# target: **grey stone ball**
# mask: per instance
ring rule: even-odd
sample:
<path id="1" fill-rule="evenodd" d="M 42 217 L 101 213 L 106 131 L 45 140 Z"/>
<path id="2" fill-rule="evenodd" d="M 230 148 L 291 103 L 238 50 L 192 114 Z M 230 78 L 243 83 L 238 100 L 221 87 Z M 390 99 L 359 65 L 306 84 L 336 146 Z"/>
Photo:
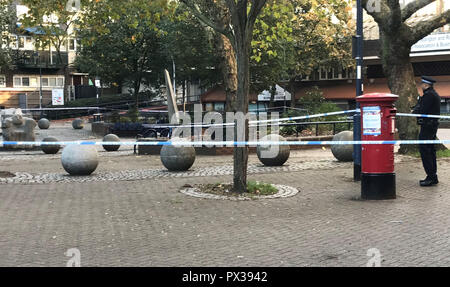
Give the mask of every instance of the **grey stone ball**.
<path id="1" fill-rule="evenodd" d="M 38 123 L 38 127 L 41 129 L 48 129 L 50 126 L 50 121 L 48 119 L 44 118 L 43 118 L 39 120 Z"/>
<path id="2" fill-rule="evenodd" d="M 46 154 L 57 154 L 59 151 L 61 147 L 60 145 L 41 145 L 41 150 Z M 56 138 L 52 137 L 48 137 L 43 139 L 43 142 L 58 142 L 58 140 Z"/>
<path id="3" fill-rule="evenodd" d="M 337 160 L 339 161 L 348 162 L 353 161 L 353 145 L 331 145 L 331 149 L 332 153 Z M 333 137 L 333 141 L 353 141 L 353 132 L 351 131 L 344 131 L 337 134 Z"/>
<path id="4" fill-rule="evenodd" d="M 290 145 L 281 145 L 277 146 L 273 145 L 268 145 L 266 146 L 257 146 L 257 154 L 258 158 L 264 165 L 269 166 L 282 166 L 288 159 L 290 155 Z M 270 134 L 260 139 L 260 141 L 270 141 L 268 142 L 277 141 L 286 141 L 285 137 L 275 134 Z"/>
<path id="5" fill-rule="evenodd" d="M 186 171 L 191 168 L 195 161 L 196 153 L 194 147 L 190 146 L 188 147 L 182 146 L 164 145 L 161 149 L 160 153 L 160 157 L 161 161 L 166 168 L 170 171 Z M 173 141 L 180 140 L 175 138 L 171 140 Z"/>
<path id="6" fill-rule="evenodd" d="M 84 121 L 82 119 L 78 118 L 72 121 L 72 127 L 75 129 L 83 129 L 84 125 Z"/>
<path id="7" fill-rule="evenodd" d="M 65 147 L 62 152 L 61 161 L 64 169 L 71 175 L 89 175 L 95 171 L 97 167 L 99 162 L 97 150 L 95 146 L 89 145 L 79 145 L 73 144 Z"/>
<path id="8" fill-rule="evenodd" d="M 103 142 L 120 142 L 120 138 L 117 135 L 113 134 L 109 134 L 105 136 L 104 135 Z M 103 145 L 103 148 L 107 151 L 117 151 L 120 147 L 120 145 Z"/>

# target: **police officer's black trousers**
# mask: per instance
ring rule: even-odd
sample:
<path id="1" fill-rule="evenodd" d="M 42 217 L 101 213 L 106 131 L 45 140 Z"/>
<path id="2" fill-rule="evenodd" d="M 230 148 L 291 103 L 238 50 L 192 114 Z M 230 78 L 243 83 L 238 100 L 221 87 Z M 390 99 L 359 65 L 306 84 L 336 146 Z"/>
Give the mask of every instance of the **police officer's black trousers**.
<path id="1" fill-rule="evenodd" d="M 420 144 L 419 149 L 421 156 L 423 166 L 427 175 L 431 179 L 435 179 L 437 175 L 436 153 L 435 144 Z M 438 128 L 438 125 L 434 124 L 425 124 L 421 126 L 419 137 L 419 140 L 435 140 Z"/>

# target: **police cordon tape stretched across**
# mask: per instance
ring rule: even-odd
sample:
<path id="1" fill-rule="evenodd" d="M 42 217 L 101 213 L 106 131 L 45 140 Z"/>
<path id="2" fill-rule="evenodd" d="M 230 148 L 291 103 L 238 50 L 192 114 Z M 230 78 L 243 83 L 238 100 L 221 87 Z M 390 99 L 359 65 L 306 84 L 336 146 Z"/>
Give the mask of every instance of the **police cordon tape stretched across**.
<path id="1" fill-rule="evenodd" d="M 249 121 L 249 127 L 253 127 L 257 126 L 262 123 L 268 123 L 279 122 L 299 120 L 323 117 L 336 115 L 349 114 L 357 112 L 359 110 L 348 110 L 346 111 L 332 112 L 313 115 L 299 116 L 295 117 L 279 118 L 267 120 L 263 120 Z M 206 124 L 202 124 L 180 125 L 157 125 L 154 127 L 167 128 L 196 128 L 213 127 L 230 126 L 234 126 L 235 124 L 233 121 L 228 123 Z"/>
<path id="2" fill-rule="evenodd" d="M 233 141 L 165 141 L 143 142 L 105 142 L 83 141 L 53 142 L 31 142 L 9 141 L 0 142 L 0 145 L 33 145 L 37 146 L 52 145 L 93 145 L 97 146 L 110 145 L 115 145 L 159 146 L 169 145 L 172 146 L 245 146 L 294 145 L 381 145 L 385 144 L 394 145 L 405 144 L 409 145 L 426 144 L 450 144 L 450 140 L 403 140 L 385 141 L 381 140 L 379 141 L 246 141 L 239 142 Z"/>
<path id="3" fill-rule="evenodd" d="M 169 145 L 178 146 L 257 146 L 280 145 L 298 145 L 302 146 L 307 145 L 375 145 L 387 144 L 394 145 L 441 144 L 450 144 L 450 140 L 413 140 L 373 141 L 284 141 L 209 141 L 165 141 L 143 142 L 105 142 L 83 141 L 49 142 L 4 141 L 0 141 L 0 145 L 8 146 L 19 145 L 32 145 L 36 146 L 51 145 L 91 145 L 108 146 L 106 145 L 159 146 Z M 277 122 L 297 120 L 306 119 L 336 115 L 361 112 L 359 109 L 351 110 L 294 117 L 282 118 L 258 121 L 250 121 L 249 124 L 255 124 Z M 159 127 L 174 128 L 182 128 L 222 126 L 234 126 L 234 123 L 225 123 L 223 124 L 195 125 L 176 125 L 170 126 L 162 125 Z M 424 117 L 450 119 L 450 116 L 443 116 L 416 114 L 406 114 L 398 113 L 397 116 Z"/>

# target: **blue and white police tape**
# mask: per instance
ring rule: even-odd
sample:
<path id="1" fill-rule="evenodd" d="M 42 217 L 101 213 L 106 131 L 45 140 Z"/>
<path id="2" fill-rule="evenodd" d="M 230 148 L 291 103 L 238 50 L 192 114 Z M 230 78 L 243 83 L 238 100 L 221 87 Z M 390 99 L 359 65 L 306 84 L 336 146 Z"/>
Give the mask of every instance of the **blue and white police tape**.
<path id="1" fill-rule="evenodd" d="M 314 118 L 331 116 L 336 115 L 348 114 L 358 112 L 358 110 L 354 109 L 356 110 L 352 110 L 333 112 L 323 113 L 321 114 L 309 115 L 293 117 L 281 118 L 265 120 L 261 120 L 249 121 L 249 127 L 255 127 L 263 123 L 267 123 L 282 122 L 287 121 L 302 120 Z M 166 128 L 200 128 L 213 127 L 230 126 L 234 126 L 234 122 L 229 123 L 205 124 L 178 125 L 156 125 L 153 127 Z"/>
<path id="2" fill-rule="evenodd" d="M 73 107 L 71 108 L 39 108 L 23 109 L 20 110 L 24 111 L 50 111 L 67 110 L 110 110 L 106 108 L 94 107 Z"/>
<path id="3" fill-rule="evenodd" d="M 297 145 L 301 146 L 312 145 L 362 145 L 398 145 L 402 144 L 407 145 L 434 144 L 450 144 L 450 140 L 396 140 L 386 141 L 384 140 L 370 141 L 364 140 L 366 141 L 246 141 L 168 141 L 140 142 L 112 142 L 78 141 L 56 142 L 41 142 L 19 141 L 6 141 L 0 142 L 0 145 L 7 146 L 17 146 L 15 145 L 25 146 L 64 145 L 86 145 L 101 146 L 105 145 L 142 146 L 261 146 L 278 145 L 283 146 L 288 145 L 293 146 Z"/>
<path id="4" fill-rule="evenodd" d="M 427 114 L 413 114 L 401 113 L 397 113 L 396 116 L 412 117 L 423 118 L 428 118 L 445 119 L 450 119 L 450 116 L 431 115 Z"/>

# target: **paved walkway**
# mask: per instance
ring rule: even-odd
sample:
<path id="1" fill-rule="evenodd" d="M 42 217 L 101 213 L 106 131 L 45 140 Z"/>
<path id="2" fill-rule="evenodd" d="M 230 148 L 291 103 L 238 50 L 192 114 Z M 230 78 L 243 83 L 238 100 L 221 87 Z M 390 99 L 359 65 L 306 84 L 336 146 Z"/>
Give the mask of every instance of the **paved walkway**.
<path id="1" fill-rule="evenodd" d="M 308 169 L 301 170 L 291 169 L 250 174 L 249 179 L 297 187 L 301 193 L 291 198 L 238 202 L 192 198 L 179 192 L 184 184 L 228 182 L 232 179 L 230 175 L 183 177 L 165 177 L 130 180 L 59 183 L 30 183 L 0 184 L 0 266 L 65 266 L 69 258 L 64 255 L 70 247 L 81 250 L 81 266 L 365 266 L 369 259 L 366 252 L 371 248 L 377 248 L 381 252 L 382 266 L 446 266 L 450 264 L 450 193 L 448 177 L 450 170 L 450 159 L 439 159 L 440 185 L 429 188 L 420 188 L 417 181 L 424 177 L 420 160 L 397 156 L 397 199 L 389 201 L 359 201 L 360 185 L 352 181 L 352 164 L 336 164 L 329 150 L 294 151 L 288 163 L 290 167 L 305 165 Z M 1 153 L 0 171 L 25 172 L 32 174 L 63 174 L 59 156 L 47 156 L 37 152 Z M 159 170 L 163 168 L 157 156 L 136 156 L 126 149 L 112 154 L 101 152 L 101 161 L 97 173 L 152 169 Z M 232 159 L 227 156 L 198 157 L 193 169 L 231 165 Z M 250 164 L 257 165 L 257 158 L 251 154 Z"/>

